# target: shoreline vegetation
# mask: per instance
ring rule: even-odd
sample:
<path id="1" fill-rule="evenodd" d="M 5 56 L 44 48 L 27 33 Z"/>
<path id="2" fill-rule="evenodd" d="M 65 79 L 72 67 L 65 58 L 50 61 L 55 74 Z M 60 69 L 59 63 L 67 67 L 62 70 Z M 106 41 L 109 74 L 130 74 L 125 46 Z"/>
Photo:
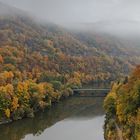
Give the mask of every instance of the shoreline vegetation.
<path id="1" fill-rule="evenodd" d="M 63 85 L 58 81 L 54 81 L 51 83 L 45 82 L 37 83 L 33 80 L 26 80 L 23 82 L 19 82 L 13 86 L 12 83 L 9 83 L 5 86 L 0 86 L 0 124 L 5 123 L 11 122 L 12 121 L 21 119 L 27 117 L 34 117 L 34 113 L 40 110 L 44 111 L 43 110 L 49 107 L 51 107 L 51 104 L 58 102 L 60 99 L 65 98 L 72 95 L 73 94 L 72 87 L 73 86 L 67 85 Z M 75 84 L 75 86 L 79 87 L 80 85 L 76 84 L 78 85 Z M 11 72 L 6 72 L 4 73 L 8 74 Z"/>
<path id="2" fill-rule="evenodd" d="M 130 76 L 131 77 L 127 78 L 122 82 L 114 83 L 114 84 L 111 91 L 107 96 L 104 102 L 104 106 L 106 113 L 106 118 L 104 127 L 105 131 L 105 139 L 108 140 L 118 140 L 118 128 L 119 128 L 120 133 L 121 131 L 122 138 L 120 139 L 127 140 L 140 140 L 140 66 L 137 66 L 137 67 L 134 71 Z M 117 129 L 116 124 L 119 126 Z"/>

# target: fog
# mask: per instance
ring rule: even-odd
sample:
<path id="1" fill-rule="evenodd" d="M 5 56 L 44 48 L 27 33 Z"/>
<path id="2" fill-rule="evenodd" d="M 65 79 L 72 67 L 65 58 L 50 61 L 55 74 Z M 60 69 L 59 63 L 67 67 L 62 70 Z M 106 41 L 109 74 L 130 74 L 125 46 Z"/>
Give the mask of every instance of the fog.
<path id="1" fill-rule="evenodd" d="M 33 15 L 45 21 L 48 21 L 65 26 L 66 27 L 77 27 L 93 29 L 98 29 L 101 31 L 107 31 L 116 33 L 121 31 L 126 34 L 127 31 L 132 34 L 137 32 L 138 34 L 140 31 L 140 10 L 139 5 L 140 7 L 140 1 L 138 0 L 86 0 L 0 0 L 1 2 L 6 3 L 20 9 L 27 11 Z"/>
<path id="2" fill-rule="evenodd" d="M 89 0 L 0 0 L 1 1 L 5 3 L 7 3 L 16 7 L 30 12 L 37 16 L 47 20 L 60 23 L 75 22 L 75 23 L 80 22 L 95 22 L 105 20 L 122 20 L 120 19 L 127 20 L 131 20 L 140 21 L 140 10 L 139 5 L 140 7 L 140 1 L 138 0 Z"/>

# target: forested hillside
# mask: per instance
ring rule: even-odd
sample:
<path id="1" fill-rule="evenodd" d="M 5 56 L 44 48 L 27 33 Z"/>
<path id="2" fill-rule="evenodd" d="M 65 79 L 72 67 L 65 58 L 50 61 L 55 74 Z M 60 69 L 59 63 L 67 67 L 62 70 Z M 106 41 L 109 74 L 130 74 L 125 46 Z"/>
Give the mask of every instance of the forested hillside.
<path id="1" fill-rule="evenodd" d="M 122 131 L 122 136 L 124 140 L 140 140 L 140 66 L 137 66 L 137 67 L 127 80 L 127 77 L 123 82 L 119 82 L 114 84 L 111 91 L 108 95 L 105 100 L 104 106 L 106 111 L 106 115 L 105 132 L 105 138 L 108 140 L 118 140 L 119 132 L 118 131 L 118 127 L 119 125 L 120 129 L 119 131 Z"/>
<path id="2" fill-rule="evenodd" d="M 40 24 L 36 22 L 29 17 L 23 16 L 21 12 L 15 12 L 19 14 L 14 14 L 14 9 L 8 6 L 8 12 L 10 9 L 10 14 L 4 13 L 0 14 L 0 120 L 6 119 L 10 119 L 15 120 L 20 119 L 24 117 L 32 117 L 34 112 L 40 109 L 44 109 L 45 107 L 50 106 L 52 102 L 57 102 L 61 97 L 66 97 L 72 94 L 72 88 L 79 87 L 86 83 L 109 82 L 123 75 L 128 73 L 136 64 L 130 56 L 127 60 L 113 55 L 107 55 L 106 50 L 98 49 L 100 42 L 95 45 L 97 46 L 90 47 L 90 45 L 82 42 L 78 39 L 71 33 L 54 25 L 47 24 L 49 25 Z M 4 9 L 7 8 L 4 4 Z"/>
<path id="3" fill-rule="evenodd" d="M 121 59 L 122 60 L 126 62 L 127 60 L 129 63 L 133 63 L 134 65 L 139 64 L 140 60 L 139 54 L 140 50 L 140 46 L 139 45 L 140 43 L 138 39 L 135 40 L 135 42 L 133 37 L 130 41 L 129 37 L 128 39 L 121 38 L 111 35 L 108 33 L 97 32 L 96 30 L 87 31 L 81 30 L 82 31 L 77 30 L 75 31 L 73 31 L 74 36 L 82 43 L 91 48 L 96 48 L 98 51 L 103 53 L 109 56 L 110 56 Z"/>

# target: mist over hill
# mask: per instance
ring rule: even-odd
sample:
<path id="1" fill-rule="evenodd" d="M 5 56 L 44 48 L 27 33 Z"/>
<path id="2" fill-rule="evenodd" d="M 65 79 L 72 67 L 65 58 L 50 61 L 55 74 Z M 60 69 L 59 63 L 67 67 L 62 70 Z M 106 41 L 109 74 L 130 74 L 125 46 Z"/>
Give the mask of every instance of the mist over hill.
<path id="1" fill-rule="evenodd" d="M 93 23 L 87 24 L 74 24 L 71 26 L 67 25 L 63 26 L 54 24 L 49 22 L 41 22 L 38 18 L 34 18 L 26 12 L 12 6 L 12 7 L 6 4 L 0 3 L 0 10 L 1 16 L 0 20 L 1 24 L 2 39 L 2 43 L 7 42 L 8 39 L 11 39 L 11 43 L 15 42 L 16 39 L 26 47 L 27 47 L 34 51 L 39 51 L 43 54 L 50 55 L 50 50 L 44 50 L 44 40 L 49 40 L 53 42 L 53 47 L 60 50 L 64 53 L 68 55 L 75 56 L 88 56 L 86 57 L 94 56 L 98 57 L 99 56 L 115 57 L 121 59 L 121 61 L 130 61 L 130 63 L 134 63 L 135 65 L 139 63 L 139 41 L 134 36 L 132 37 L 138 41 L 131 40 L 125 36 L 126 38 L 118 35 L 119 29 L 113 27 L 119 24 L 121 28 L 123 23 L 125 27 L 124 31 L 129 26 L 125 26 L 129 22 L 114 22 L 116 21 L 110 22 L 99 22 L 92 24 Z M 20 35 L 25 36 L 25 40 L 20 38 Z M 11 33 L 7 32 L 7 28 L 12 31 Z M 128 25 L 135 24 L 137 23 L 133 22 Z M 4 35 L 7 36 L 5 39 Z M 127 33 L 128 37 L 130 35 Z M 115 31 L 112 30 L 117 30 Z"/>
<path id="2" fill-rule="evenodd" d="M 18 9 L 1 3 L 1 9 L 4 9 L 6 11 L 0 19 L 0 28 L 1 40 L 0 38 L 1 47 L 8 46 L 6 45 L 15 47 L 20 46 L 24 48 L 27 48 L 30 53 L 36 51 L 41 53 L 44 57 L 45 55 L 49 57 L 52 62 L 55 57 L 58 58 L 58 53 L 62 53 L 71 57 L 77 61 L 77 59 L 82 59 L 79 61 L 85 61 L 86 64 L 89 61 L 91 61 L 86 73 L 93 73 L 101 71 L 107 73 L 109 72 L 105 70 L 107 65 L 100 68 L 102 62 L 104 61 L 108 63 L 112 64 L 117 62 L 116 67 L 117 69 L 119 63 L 123 63 L 124 65 L 120 66 L 121 70 L 125 73 L 129 72 L 129 68 L 131 68 L 139 62 L 139 56 L 136 51 L 127 49 L 121 46 L 120 42 L 118 40 L 106 35 L 99 33 L 93 31 L 92 33 L 88 32 L 83 32 L 81 29 L 80 34 L 78 31 L 74 32 L 66 28 L 63 28 L 54 24 L 46 23 L 40 23 L 27 15 L 26 17 L 26 12 L 22 12 L 22 11 Z M 80 70 L 82 68 L 78 67 L 80 68 L 76 70 Z M 90 69 L 92 66 L 93 70 Z M 100 69 L 98 71 L 95 69 Z M 6 12 L 9 10 L 10 12 Z M 77 57 L 76 59 L 73 57 Z M 109 70 L 110 72 L 113 70 Z"/>

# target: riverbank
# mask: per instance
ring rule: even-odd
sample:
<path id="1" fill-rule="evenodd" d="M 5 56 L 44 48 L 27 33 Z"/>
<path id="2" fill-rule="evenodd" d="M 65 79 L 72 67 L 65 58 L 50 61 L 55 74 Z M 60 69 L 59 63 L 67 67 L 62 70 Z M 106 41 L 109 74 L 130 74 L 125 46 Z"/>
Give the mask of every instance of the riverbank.
<path id="1" fill-rule="evenodd" d="M 52 85 L 47 83 L 43 83 L 43 84 L 38 86 L 37 84 L 32 81 L 28 82 L 27 80 L 27 83 L 22 83 L 23 88 L 18 86 L 12 91 L 14 95 L 13 99 L 7 100 L 7 102 L 8 108 L 4 110 L 4 106 L 2 109 L 3 109 L 3 114 L 1 110 L 0 119 L 0 124 L 4 124 L 8 123 L 25 118 L 33 118 L 37 112 L 47 110 L 45 109 L 51 108 L 52 105 L 59 102 L 60 101 L 65 99 L 72 95 L 73 93 L 71 88 L 66 88 L 62 89 L 59 91 L 55 91 L 52 86 Z M 4 99 L 1 101 L 2 106 L 5 102 L 6 104 L 6 96 L 0 98 Z M 20 88 L 19 90 L 20 94 L 17 94 L 17 89 Z M 30 86 L 33 86 L 34 84 L 34 87 L 32 87 L 32 91 L 31 92 Z M 28 89 L 24 89 L 26 88 L 27 85 L 28 87 Z M 60 93 L 61 90 L 61 95 Z"/>
<path id="2" fill-rule="evenodd" d="M 140 66 L 138 66 L 133 72 L 130 77 L 121 82 L 115 83 L 114 84 L 112 87 L 111 91 L 107 96 L 104 102 L 104 107 L 106 112 L 105 131 L 105 136 L 106 140 L 118 139 L 118 137 L 122 140 L 139 140 L 140 138 Z M 118 126 L 120 126 L 121 126 L 121 129 L 119 129 L 119 127 Z M 117 125 L 115 124 L 119 124 L 117 127 Z"/>
<path id="3" fill-rule="evenodd" d="M 9 140 L 9 138 L 16 140 L 36 140 L 34 139 L 41 140 L 45 140 L 47 139 L 52 140 L 56 140 L 60 139 L 61 140 L 72 139 L 76 138 L 82 140 L 90 140 L 92 139 L 97 140 L 95 139 L 103 140 L 103 133 L 104 117 L 105 115 L 103 107 L 103 102 L 104 98 L 95 97 L 93 98 L 84 97 L 80 98 L 74 97 L 72 96 L 68 98 L 57 103 L 52 105 L 50 109 L 44 110 L 44 112 L 40 111 L 36 113 L 34 118 L 26 118 L 18 121 L 14 121 L 14 122 L 2 125 L 0 125 L 0 139 L 5 140 Z"/>

